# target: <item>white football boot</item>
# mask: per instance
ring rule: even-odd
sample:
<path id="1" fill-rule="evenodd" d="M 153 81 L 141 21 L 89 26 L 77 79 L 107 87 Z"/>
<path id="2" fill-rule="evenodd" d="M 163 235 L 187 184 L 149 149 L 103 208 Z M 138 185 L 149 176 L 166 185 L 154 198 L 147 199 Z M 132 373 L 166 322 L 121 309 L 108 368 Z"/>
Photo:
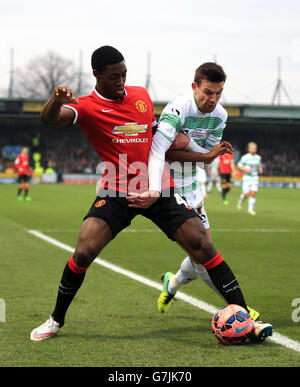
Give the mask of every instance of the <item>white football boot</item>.
<path id="1" fill-rule="evenodd" d="M 30 339 L 34 341 L 41 341 L 52 337 L 56 335 L 60 329 L 60 324 L 53 320 L 52 316 L 50 316 L 50 318 L 43 324 L 36 328 L 31 332 Z"/>
<path id="2" fill-rule="evenodd" d="M 272 336 L 273 332 L 274 329 L 272 325 L 268 323 L 263 323 L 260 321 L 253 321 L 253 328 L 250 339 L 251 341 L 259 343 L 259 342 L 263 342 L 266 338 Z"/>

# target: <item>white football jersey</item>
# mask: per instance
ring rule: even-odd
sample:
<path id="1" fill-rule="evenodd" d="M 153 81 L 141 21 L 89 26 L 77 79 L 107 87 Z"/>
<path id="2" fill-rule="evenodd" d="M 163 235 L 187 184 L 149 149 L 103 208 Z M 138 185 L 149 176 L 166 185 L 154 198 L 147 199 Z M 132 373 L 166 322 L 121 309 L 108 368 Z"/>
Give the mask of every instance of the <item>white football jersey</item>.
<path id="1" fill-rule="evenodd" d="M 197 106 L 193 92 L 186 95 L 180 96 L 169 102 L 163 111 L 160 117 L 157 130 L 172 142 L 180 131 L 186 134 L 196 142 L 200 146 L 210 151 L 216 145 L 220 143 L 225 128 L 228 115 L 222 105 L 218 103 L 215 109 L 210 113 L 203 114 Z M 170 172 L 177 187 L 184 193 L 193 191 L 199 189 L 199 183 L 197 179 L 197 171 L 195 163 L 185 163 L 184 168 L 177 162 L 172 162 Z"/>

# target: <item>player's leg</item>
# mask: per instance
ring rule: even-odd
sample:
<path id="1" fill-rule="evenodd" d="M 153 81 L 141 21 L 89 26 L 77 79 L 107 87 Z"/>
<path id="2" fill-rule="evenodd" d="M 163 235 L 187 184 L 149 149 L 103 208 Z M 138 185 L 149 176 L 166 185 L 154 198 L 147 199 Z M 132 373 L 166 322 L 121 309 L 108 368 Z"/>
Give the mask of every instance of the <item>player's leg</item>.
<path id="1" fill-rule="evenodd" d="M 196 268 L 199 264 L 204 266 L 214 286 L 226 301 L 229 304 L 236 304 L 248 309 L 239 284 L 234 274 L 229 267 L 208 237 L 202 224 L 199 218 L 192 218 L 187 220 L 179 227 L 174 236 L 174 238 L 177 242 L 188 254 Z"/>
<path id="2" fill-rule="evenodd" d="M 228 304 L 236 304 L 241 306 L 250 312 L 247 306 L 239 284 L 235 276 L 228 265 L 217 251 L 212 243 L 209 239 L 199 217 L 195 217 L 191 212 L 187 212 L 187 207 L 184 211 L 182 200 L 179 207 L 181 211 L 169 205 L 167 211 L 163 211 L 163 203 L 160 207 L 161 213 L 171 221 L 168 227 L 165 219 L 155 219 L 152 215 L 152 220 L 172 239 L 176 241 L 189 255 L 194 266 L 199 265 L 203 265 L 207 271 L 208 275 L 214 286 Z M 271 324 L 264 324 L 255 322 L 253 332 L 253 340 L 257 341 L 261 341 L 272 334 L 273 328 Z M 165 283 L 164 290 L 158 299 L 158 303 L 166 303 L 169 308 L 175 295 L 169 294 L 167 288 L 169 280 L 173 277 L 171 273 L 168 273 L 168 279 Z M 170 233 L 178 223 L 174 234 Z M 186 265 L 189 262 L 185 261 Z M 193 276 L 193 269 L 191 273 Z M 185 216 L 185 220 L 182 221 Z"/>
<path id="3" fill-rule="evenodd" d="M 112 238 L 111 230 L 107 223 L 101 219 L 90 217 L 84 223 L 80 231 L 77 246 L 75 252 L 68 261 L 64 269 L 58 290 L 55 307 L 49 319 L 43 324 L 31 332 L 30 340 L 39 341 L 51 337 L 57 334 L 59 330 L 64 324 L 65 320 L 65 316 L 69 307 L 77 292 L 83 283 L 87 269 L 104 247 Z"/>
<path id="4" fill-rule="evenodd" d="M 210 287 L 218 294 L 220 295 L 217 290 L 214 286 L 203 265 L 195 265 L 188 256 L 183 260 L 179 269 L 175 275 L 165 279 L 164 280 L 168 281 L 168 287 L 169 293 L 174 294 L 177 292 L 182 285 L 186 284 L 195 279 L 200 278 Z M 209 221 L 204 206 L 203 206 L 197 210 L 202 223 L 206 231 L 208 239 L 212 242 L 212 238 Z"/>
<path id="5" fill-rule="evenodd" d="M 257 188 L 256 185 L 252 185 L 250 189 L 250 194 L 248 202 L 248 213 L 252 215 L 256 215 L 256 211 L 255 213 L 254 208 L 256 201 Z"/>
<path id="6" fill-rule="evenodd" d="M 209 239 L 200 218 L 194 210 L 189 210 L 189 206 L 184 197 L 176 192 L 168 198 L 159 198 L 155 206 L 151 206 L 148 211 L 150 219 L 160 227 L 171 239 L 176 241 L 187 253 L 194 265 L 200 264 L 204 266 L 214 286 L 227 302 L 240 305 L 247 309 L 245 301 L 239 285 L 236 278 L 227 264 L 218 252 L 213 244 Z M 157 216 L 155 211 L 158 207 L 159 215 Z"/>
<path id="7" fill-rule="evenodd" d="M 124 228 L 129 225 L 131 220 L 135 215 L 134 211 L 128 212 L 128 205 L 125 198 L 106 197 L 102 199 L 97 197 L 90 209 L 86 217 L 79 234 L 77 245 L 74 253 L 68 261 L 64 269 L 58 291 L 56 303 L 54 310 L 49 319 L 44 324 L 32 331 L 31 336 L 32 340 L 39 341 L 55 335 L 64 324 L 65 316 L 68 309 L 74 297 L 81 286 L 84 280 L 86 272 L 93 261 L 105 246 Z"/>
<path id="8" fill-rule="evenodd" d="M 238 209 L 242 209 L 243 202 L 247 199 L 248 199 L 250 191 L 249 183 L 245 182 L 243 182 L 242 185 L 242 192 L 239 199 L 237 206 Z"/>
<path id="9" fill-rule="evenodd" d="M 23 200 L 22 193 L 22 192 L 24 188 L 24 183 L 23 176 L 20 176 L 19 179 L 19 184 L 17 194 L 17 199 L 19 200 Z"/>
<path id="10" fill-rule="evenodd" d="M 55 321 L 59 323 L 61 328 L 64 325 L 65 315 L 74 297 L 84 281 L 85 275 L 87 270 L 93 261 L 112 238 L 111 229 L 105 221 L 101 219 L 91 217 L 86 220 L 83 225 L 80 232 L 76 249 L 74 253 L 66 264 L 59 287 L 56 304 L 52 316 Z"/>
<path id="11" fill-rule="evenodd" d="M 215 181 L 217 190 L 219 191 L 217 192 L 221 192 L 222 190 L 220 178 L 220 176 L 217 176 Z"/>
<path id="12" fill-rule="evenodd" d="M 163 278 L 164 282 L 168 281 L 168 285 L 164 285 L 168 288 L 168 293 L 175 294 L 180 287 L 194 279 L 200 278 L 210 287 L 218 294 L 219 294 L 217 290 L 214 286 L 203 265 L 199 265 L 195 266 L 188 255 L 183 261 L 177 273 L 173 276 L 169 275 L 164 275 Z M 210 224 L 208 218 L 204 205 L 202 203 L 202 196 L 199 190 L 184 195 L 187 200 L 196 210 L 205 229 L 208 238 L 212 243 L 212 237 L 210 228 Z M 165 303 L 161 303 L 161 312 L 164 312 Z"/>
<path id="13" fill-rule="evenodd" d="M 200 278 L 218 295 L 223 298 L 212 282 L 210 277 L 207 272 L 204 266 L 200 264 L 195 265 L 188 256 L 183 260 L 179 269 L 175 275 L 169 272 L 163 276 L 164 289 L 163 293 L 175 295 L 182 285 L 184 285 L 198 278 Z M 197 210 L 201 220 L 206 232 L 208 238 L 212 243 L 212 238 L 210 226 L 208 218 L 204 206 Z M 170 305 L 166 304 L 164 301 L 158 304 L 159 311 L 163 313 L 169 309 Z M 257 320 L 261 314 L 252 308 L 248 307 L 251 316 L 253 320 Z M 162 299 L 167 296 L 162 294 Z M 170 302 L 173 300 L 169 297 Z"/>
<path id="14" fill-rule="evenodd" d="M 227 174 L 223 174 L 222 177 L 222 189 L 221 193 L 223 204 L 227 205 L 228 203 L 227 198 L 226 200 L 226 196 L 227 194 L 229 189 L 228 188 L 228 178 Z"/>
<path id="15" fill-rule="evenodd" d="M 207 193 L 211 193 L 214 182 L 213 177 L 212 179 L 211 175 L 208 181 L 207 189 Z"/>
<path id="16" fill-rule="evenodd" d="M 24 185 L 24 199 L 28 201 L 31 201 L 31 197 L 28 195 L 29 191 L 29 183 L 27 180 Z"/>
<path id="17" fill-rule="evenodd" d="M 228 265 L 217 251 L 214 246 L 208 238 L 204 228 L 199 219 L 195 218 L 190 218 L 180 226 L 173 238 L 188 252 L 195 266 L 200 264 L 204 266 L 214 286 L 227 303 L 239 305 L 246 309 L 250 314 L 250 311 L 246 303 L 240 286 L 234 274 Z M 253 330 L 251 338 L 253 341 L 260 342 L 273 334 L 273 326 L 270 324 L 253 321 Z"/>

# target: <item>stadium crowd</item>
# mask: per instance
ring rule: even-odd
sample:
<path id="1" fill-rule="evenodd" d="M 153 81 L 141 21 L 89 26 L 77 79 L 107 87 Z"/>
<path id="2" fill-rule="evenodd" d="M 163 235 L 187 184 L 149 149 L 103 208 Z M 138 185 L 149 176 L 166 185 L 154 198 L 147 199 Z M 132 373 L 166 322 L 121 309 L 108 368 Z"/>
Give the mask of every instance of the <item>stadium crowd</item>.
<path id="1" fill-rule="evenodd" d="M 9 130 L 1 131 L 4 135 L 0 137 L 0 173 L 11 167 L 13 160 L 8 158 L 4 150 L 8 145 L 13 146 L 29 146 L 31 151 L 31 157 L 34 151 L 38 149 L 42 156 L 41 163 L 45 169 L 50 161 L 53 168 L 58 174 L 71 173 L 95 173 L 100 158 L 89 144 L 87 139 L 77 126 L 72 127 L 55 129 L 46 127 L 39 131 L 37 144 L 33 142 L 37 135 L 36 130 L 17 130 L 13 131 Z M 229 130 L 226 140 L 231 141 L 235 149 L 235 162 L 237 162 L 242 154 L 246 153 L 246 149 L 248 141 L 255 141 L 258 145 L 258 152 L 262 157 L 264 171 L 263 176 L 300 176 L 300 151 L 299 147 L 300 141 L 295 140 L 294 136 L 286 137 L 283 146 L 281 135 L 274 136 L 271 141 L 267 133 L 260 132 L 251 136 L 244 133 L 239 134 L 235 131 L 231 132 Z"/>

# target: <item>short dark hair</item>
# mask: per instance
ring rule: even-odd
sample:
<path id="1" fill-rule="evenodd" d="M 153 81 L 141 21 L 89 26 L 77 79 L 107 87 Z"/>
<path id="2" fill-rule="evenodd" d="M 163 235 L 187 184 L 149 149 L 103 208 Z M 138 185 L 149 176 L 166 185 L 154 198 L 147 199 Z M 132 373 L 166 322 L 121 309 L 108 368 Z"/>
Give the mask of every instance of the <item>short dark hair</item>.
<path id="1" fill-rule="evenodd" d="M 221 66 L 214 62 L 206 62 L 198 67 L 195 72 L 194 81 L 195 82 L 196 82 L 198 86 L 203 78 L 211 82 L 219 83 L 221 82 L 225 82 L 227 77 L 222 67 L 223 66 Z"/>
<path id="2" fill-rule="evenodd" d="M 94 51 L 91 58 L 91 63 L 92 69 L 94 69 L 100 71 L 100 72 L 104 70 L 107 65 L 110 65 L 118 63 L 124 61 L 124 57 L 123 56 L 118 50 L 113 47 L 109 46 L 102 46 Z"/>

